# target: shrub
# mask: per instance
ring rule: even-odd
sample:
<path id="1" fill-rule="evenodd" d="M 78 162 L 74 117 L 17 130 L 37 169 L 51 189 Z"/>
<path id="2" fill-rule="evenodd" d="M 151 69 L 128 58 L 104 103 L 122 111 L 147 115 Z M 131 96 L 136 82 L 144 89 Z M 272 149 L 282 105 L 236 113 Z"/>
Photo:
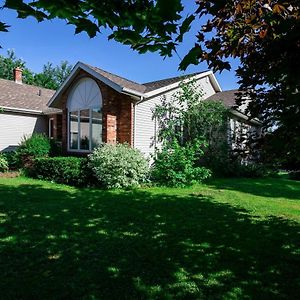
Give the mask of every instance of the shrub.
<path id="1" fill-rule="evenodd" d="M 113 145 L 105 144 L 95 149 L 93 153 L 89 155 L 90 162 L 90 166 L 93 170 L 98 180 L 104 188 L 129 188 L 137 186 L 146 181 L 149 169 L 148 162 L 140 151 L 131 147 L 127 144 L 119 144 Z"/>
<path id="2" fill-rule="evenodd" d="M 8 162 L 4 155 L 3 156 L 0 152 L 0 172 L 4 172 L 8 171 L 9 167 L 8 166 Z"/>
<path id="3" fill-rule="evenodd" d="M 197 166 L 197 162 L 199 157 L 203 155 L 203 151 L 201 150 L 202 142 L 196 141 L 192 143 L 187 143 L 186 146 L 180 146 L 178 142 L 175 139 L 171 144 L 162 148 L 162 150 L 157 152 L 154 161 L 152 168 L 151 176 L 153 180 L 157 183 L 161 185 L 172 186 L 185 186 L 190 185 L 194 183 L 199 182 L 211 176 L 210 170 L 204 167 Z"/>
<path id="4" fill-rule="evenodd" d="M 44 135 L 42 134 L 33 134 L 32 136 L 28 137 L 24 136 L 16 152 L 18 159 L 19 165 L 27 167 L 32 164 L 32 160 L 35 158 L 48 156 L 50 152 L 50 142 L 48 138 Z"/>
<path id="5" fill-rule="evenodd" d="M 53 157 L 62 156 L 62 145 L 60 141 L 54 139 L 50 139 L 50 147 L 49 156 Z"/>
<path id="6" fill-rule="evenodd" d="M 2 155 L 7 161 L 8 165 L 8 169 L 10 170 L 14 170 L 18 169 L 19 165 L 18 164 L 18 158 L 15 151 L 10 151 L 12 152 L 3 152 Z"/>
<path id="7" fill-rule="evenodd" d="M 300 171 L 291 171 L 289 174 L 289 178 L 293 180 L 299 180 L 300 182 Z"/>
<path id="8" fill-rule="evenodd" d="M 220 164 L 220 169 L 219 173 L 215 174 L 218 176 L 225 177 L 234 177 L 255 178 L 260 178 L 269 176 L 273 176 L 276 174 L 276 170 L 266 166 L 260 163 L 253 163 L 245 164 L 241 163 L 241 161 L 237 159 L 228 159 L 224 161 L 224 164 Z"/>
<path id="9" fill-rule="evenodd" d="M 25 174 L 31 177 L 47 180 L 54 181 L 52 182 L 67 184 L 77 186 L 83 186 L 88 185 L 92 183 L 94 178 L 92 172 L 88 167 L 88 162 L 87 158 L 75 157 L 46 157 L 42 158 L 37 158 L 33 160 L 33 166 L 30 166 L 25 169 Z"/>

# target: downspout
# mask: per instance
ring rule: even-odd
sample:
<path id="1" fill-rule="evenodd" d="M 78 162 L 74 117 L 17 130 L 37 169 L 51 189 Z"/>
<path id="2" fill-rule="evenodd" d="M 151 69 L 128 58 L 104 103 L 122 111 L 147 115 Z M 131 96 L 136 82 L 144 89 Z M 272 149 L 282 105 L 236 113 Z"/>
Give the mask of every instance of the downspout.
<path id="1" fill-rule="evenodd" d="M 143 101 L 144 97 L 142 96 L 141 96 L 139 101 L 138 101 L 133 104 L 133 109 L 134 107 L 133 112 L 134 116 L 133 117 L 133 147 L 135 147 L 136 143 L 136 105 L 137 105 Z"/>

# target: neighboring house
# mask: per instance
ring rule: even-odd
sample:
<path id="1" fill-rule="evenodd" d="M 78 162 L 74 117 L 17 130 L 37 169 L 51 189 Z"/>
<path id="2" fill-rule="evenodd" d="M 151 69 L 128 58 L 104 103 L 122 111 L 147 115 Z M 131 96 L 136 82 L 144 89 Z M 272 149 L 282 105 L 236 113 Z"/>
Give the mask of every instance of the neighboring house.
<path id="1" fill-rule="evenodd" d="M 243 104 L 239 106 L 236 105 L 236 97 L 240 90 L 228 90 L 221 92 L 217 93 L 207 98 L 206 101 L 220 101 L 224 103 L 229 109 L 230 118 L 229 123 L 229 133 L 228 137 L 231 145 L 233 149 L 238 148 L 242 149 L 244 144 L 247 139 L 244 137 L 257 136 L 261 136 L 262 123 L 256 118 L 248 118 L 246 111 L 247 106 L 250 100 L 246 98 L 244 98 Z M 242 144 L 241 139 L 244 139 Z"/>
<path id="2" fill-rule="evenodd" d="M 22 84 L 22 69 L 14 69 L 14 81 L 0 79 L 0 151 L 9 151 L 15 149 L 24 135 L 30 135 L 35 132 L 38 133 L 43 133 L 48 132 L 48 118 L 47 113 L 55 111 L 47 107 L 47 103 L 54 93 L 54 91 L 25 84 Z"/>
<path id="3" fill-rule="evenodd" d="M 101 142 L 112 143 L 118 142 L 122 143 L 126 142 L 140 150 L 146 155 L 153 153 L 156 145 L 157 123 L 152 117 L 153 110 L 163 97 L 169 98 L 177 91 L 182 80 L 194 79 L 202 91 L 204 99 L 210 99 L 215 96 L 220 97 L 223 93 L 213 73 L 208 71 L 188 75 L 184 77 L 177 77 L 141 84 L 135 82 L 78 61 L 71 73 L 59 89 L 56 92 L 4 80 L 5 84 L 10 86 L 9 90 L 0 90 L 0 99 L 6 99 L 9 94 L 12 98 L 6 102 L 0 102 L 0 106 L 5 108 L 4 114 L 0 114 L 0 134 L 1 138 L 6 136 L 6 130 L 2 130 L 3 126 L 9 127 L 13 132 L 15 138 L 11 144 L 7 139 L 2 143 L 6 148 L 16 144 L 17 137 L 34 132 L 49 132 L 51 137 L 61 140 L 64 154 L 81 154 L 88 153 Z M 29 119 L 21 119 L 25 113 L 24 109 L 27 109 L 25 117 L 28 118 L 33 116 L 36 120 L 35 124 L 40 122 L 41 126 L 32 126 L 22 133 L 24 125 L 14 127 L 14 122 L 29 124 Z M 234 110 L 237 119 L 247 122 L 247 117 L 241 112 Z M 10 115 L 13 107 L 14 120 L 7 122 L 1 119 L 2 116 Z M 46 107 L 46 98 L 48 103 Z M 0 150 L 4 149 L 3 145 Z"/>

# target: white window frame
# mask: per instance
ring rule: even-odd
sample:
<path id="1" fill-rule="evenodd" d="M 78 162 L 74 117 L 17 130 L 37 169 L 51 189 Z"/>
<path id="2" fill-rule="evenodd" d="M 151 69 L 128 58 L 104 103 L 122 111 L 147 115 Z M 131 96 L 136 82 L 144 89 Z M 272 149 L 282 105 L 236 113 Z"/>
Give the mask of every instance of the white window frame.
<path id="1" fill-rule="evenodd" d="M 67 137 L 68 141 L 67 146 L 68 144 L 68 152 L 72 152 L 89 153 L 93 151 L 92 146 L 92 110 L 95 109 L 99 109 L 101 112 L 102 114 L 102 110 L 100 107 L 90 108 L 84 109 L 74 110 L 71 112 L 76 112 L 78 113 L 77 118 L 78 128 L 78 132 L 77 149 L 74 149 L 70 148 L 70 115 L 71 111 L 69 112 L 70 111 L 67 112 L 68 116 L 68 132 Z M 89 110 L 89 148 L 88 150 L 84 149 L 80 149 L 81 130 L 80 113 L 81 110 Z M 101 139 L 103 139 L 102 136 L 101 134 Z"/>
<path id="2" fill-rule="evenodd" d="M 92 110 L 97 109 L 99 109 L 102 114 L 102 109 L 103 105 L 101 92 L 99 88 L 100 96 L 101 98 L 99 104 L 101 104 L 97 107 L 81 107 L 77 109 L 71 110 L 67 107 L 67 150 L 68 152 L 79 153 L 90 153 L 93 151 L 92 148 Z M 89 148 L 88 150 L 84 149 L 80 149 L 81 132 L 80 111 L 82 111 L 83 110 L 89 110 Z M 73 112 L 77 112 L 78 116 L 77 115 L 78 131 L 77 149 L 73 149 L 69 146 L 71 146 L 70 139 L 70 113 Z M 82 81 L 87 80 L 91 80 L 91 78 L 87 77 L 80 79 L 71 92 L 70 95 L 74 94 L 73 93 Z M 103 135 L 102 133 L 101 138 L 103 141 Z M 103 115 L 102 118 L 103 120 Z"/>

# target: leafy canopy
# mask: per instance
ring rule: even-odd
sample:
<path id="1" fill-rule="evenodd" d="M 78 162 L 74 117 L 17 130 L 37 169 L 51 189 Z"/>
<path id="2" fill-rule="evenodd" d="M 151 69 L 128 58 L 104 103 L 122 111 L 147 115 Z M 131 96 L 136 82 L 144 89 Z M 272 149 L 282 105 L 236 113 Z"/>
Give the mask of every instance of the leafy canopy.
<path id="1" fill-rule="evenodd" d="M 22 75 L 24 83 L 38 86 L 56 90 L 64 81 L 70 73 L 72 69 L 72 65 L 71 65 L 66 61 L 62 61 L 59 65 L 55 66 L 49 62 L 44 65 L 42 73 L 35 73 L 26 67 L 26 62 L 16 56 L 15 52 L 12 50 L 7 50 L 7 56 L 0 55 L 0 78 L 9 80 L 13 80 L 13 71 L 17 66 L 23 69 Z"/>

